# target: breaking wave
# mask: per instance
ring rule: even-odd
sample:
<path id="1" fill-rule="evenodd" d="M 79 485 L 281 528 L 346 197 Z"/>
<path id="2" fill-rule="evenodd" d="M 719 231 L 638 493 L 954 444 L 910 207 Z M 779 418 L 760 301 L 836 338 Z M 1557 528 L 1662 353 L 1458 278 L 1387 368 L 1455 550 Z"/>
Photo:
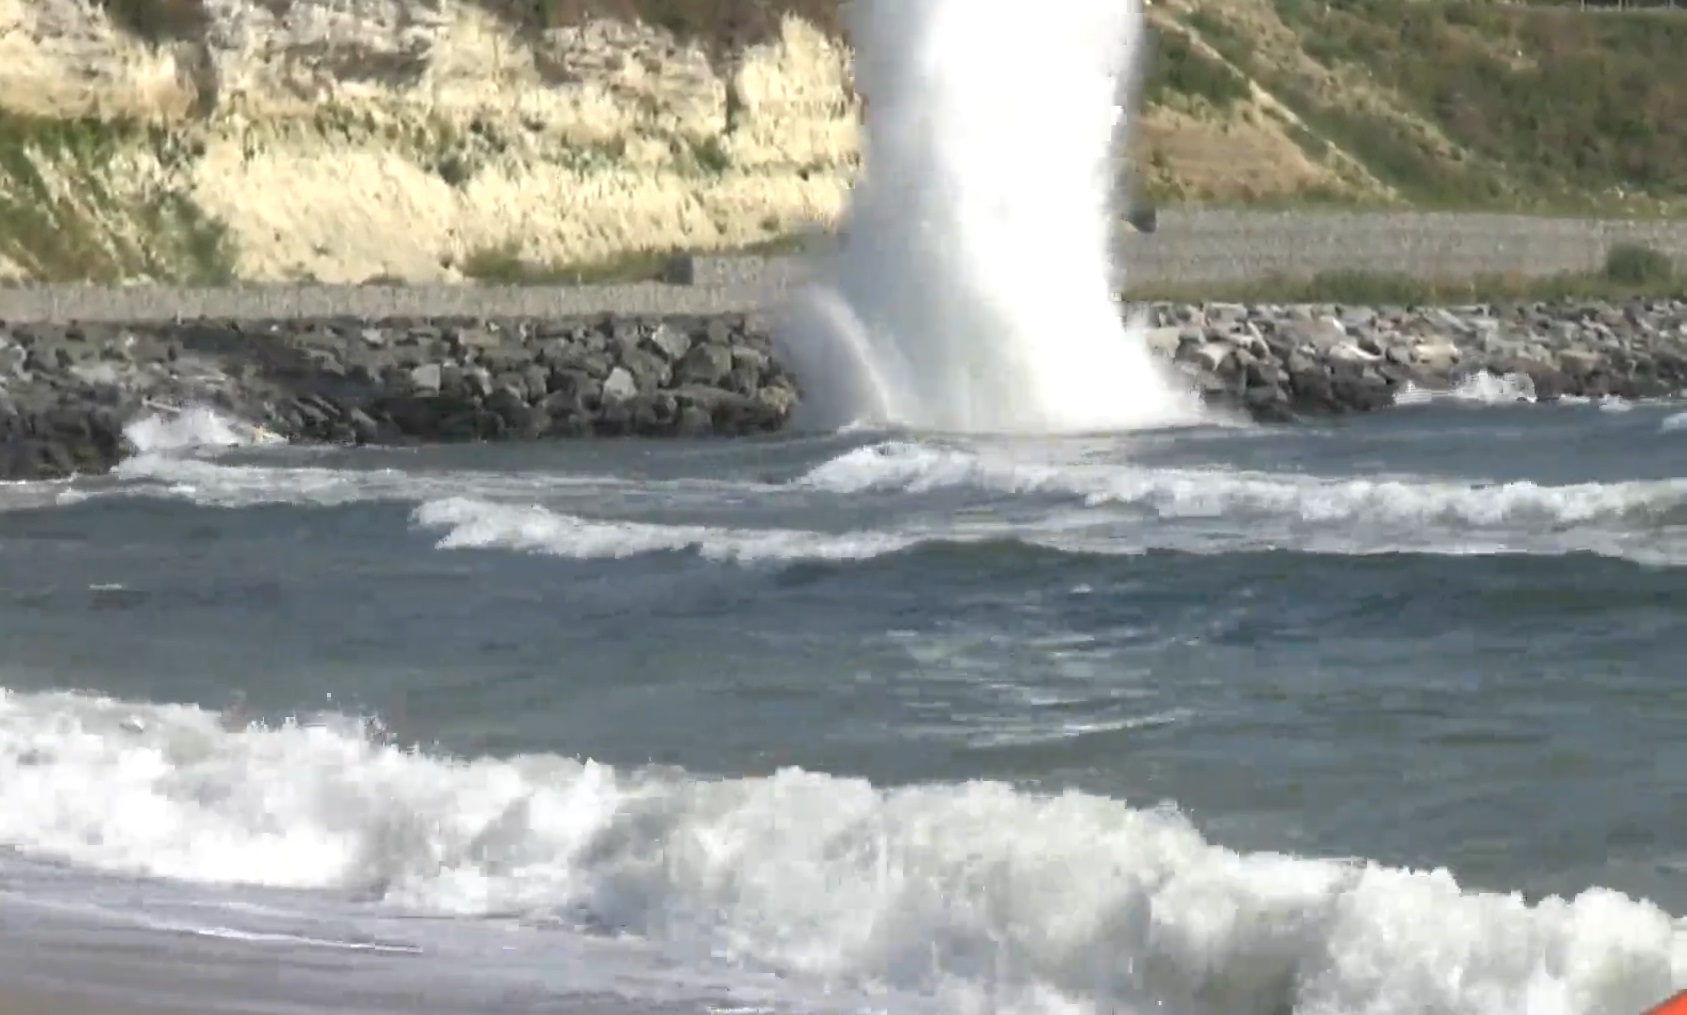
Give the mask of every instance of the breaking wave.
<path id="1" fill-rule="evenodd" d="M 1537 902 L 1462 888 L 1448 872 L 1231 850 L 1208 841 L 1178 812 L 1073 792 L 1044 796 L 989 782 L 882 787 L 814 772 L 784 770 L 762 777 L 705 779 L 674 770 L 625 770 L 549 755 L 468 759 L 399 750 L 371 742 L 349 718 L 237 730 L 200 708 L 134 704 L 68 693 L 0 693 L 0 839 L 29 854 L 127 874 L 350 893 L 410 910 L 465 916 L 516 913 L 639 938 L 841 988 L 920 993 L 953 1012 L 1072 1013 L 1160 1010 L 1191 1015 L 1344 1012 L 1483 1015 L 1638 1012 L 1687 981 L 1687 934 L 1657 905 L 1602 889 Z"/>
<path id="2" fill-rule="evenodd" d="M 1421 405 L 1436 402 L 1459 402 L 1486 405 L 1514 404 L 1519 402 L 1532 403 L 1536 401 L 1536 391 L 1532 378 L 1520 371 L 1501 375 L 1480 371 L 1464 377 L 1449 390 L 1433 390 L 1408 382 L 1395 396 L 1395 405 Z"/>
<path id="3" fill-rule="evenodd" d="M 710 561 L 861 561 L 929 543 L 1013 542 L 1080 554 L 1138 553 L 1155 549 L 1203 553 L 1287 548 L 1319 553 L 1550 554 L 1585 552 L 1662 565 L 1687 563 L 1687 478 L 1553 484 L 1525 480 L 1506 482 L 1399 474 L 1359 477 L 1140 464 L 1111 453 L 1092 460 L 1061 444 L 1038 457 L 1020 445 L 905 438 L 858 446 L 796 473 L 656 479 L 562 471 L 410 468 L 402 455 L 333 462 L 286 447 L 231 456 L 226 451 L 274 443 L 262 431 L 201 408 L 135 423 L 130 437 L 147 450 L 118 465 L 113 482 L 12 484 L 0 489 L 0 510 L 37 509 L 134 497 L 178 499 L 204 507 L 235 509 L 267 505 L 331 508 L 368 503 L 404 504 L 417 528 L 439 533 L 439 548 L 505 550 L 579 559 L 614 559 L 649 553 L 690 552 Z M 766 527 L 738 522 L 738 505 L 778 517 L 815 518 L 822 524 Z M 873 525 L 847 520 L 863 495 L 878 497 Z M 678 524 L 642 516 L 651 503 L 682 516 Z"/>
<path id="4" fill-rule="evenodd" d="M 159 407 L 158 411 L 129 423 L 124 433 L 141 455 L 208 449 L 284 445 L 288 441 L 259 425 L 250 424 L 205 406 Z"/>
<path id="5" fill-rule="evenodd" d="M 509 505 L 468 498 L 451 498 L 423 503 L 412 515 L 419 526 L 446 531 L 438 544 L 441 549 L 472 548 L 498 548 L 580 559 L 620 558 L 655 552 L 693 550 L 708 559 L 742 561 L 814 559 L 843 560 L 868 558 L 905 548 L 918 540 L 914 537 L 881 532 L 827 533 L 784 529 L 747 530 L 693 525 L 668 525 L 616 520 L 594 520 L 532 506 Z"/>
<path id="6" fill-rule="evenodd" d="M 915 493 L 961 488 L 1006 495 L 1051 495 L 1078 499 L 1088 506 L 1128 505 L 1168 519 L 1269 514 L 1310 522 L 1362 522 L 1401 525 L 1435 522 L 1487 527 L 1533 521 L 1568 524 L 1660 516 L 1687 504 L 1687 479 L 1552 486 L 1532 482 L 1484 483 L 1415 478 L 1334 479 L 1303 475 L 1198 469 L 1147 468 L 1120 464 L 1038 464 L 994 458 L 974 452 L 913 443 L 891 442 L 852 450 L 809 471 L 799 482 L 816 489 L 845 494 L 894 491 Z"/>

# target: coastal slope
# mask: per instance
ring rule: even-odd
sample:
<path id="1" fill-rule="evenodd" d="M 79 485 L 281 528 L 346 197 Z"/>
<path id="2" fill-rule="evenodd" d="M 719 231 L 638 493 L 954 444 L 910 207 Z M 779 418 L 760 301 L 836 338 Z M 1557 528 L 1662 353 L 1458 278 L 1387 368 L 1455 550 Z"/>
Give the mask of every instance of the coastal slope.
<path id="1" fill-rule="evenodd" d="M 858 166 L 859 110 L 834 0 L 104 0 L 0 0 L 0 279 L 118 282 L 566 281 L 626 274 L 668 251 L 774 246 L 835 222 Z M 1535 9 L 1482 3 L 1372 0 L 1339 8 L 1288 0 L 1165 0 L 1147 8 L 1154 34 L 1128 176 L 1141 196 L 1163 205 L 1473 207 L 1648 213 L 1679 208 L 1687 177 L 1678 123 L 1687 89 L 1687 18 Z"/>

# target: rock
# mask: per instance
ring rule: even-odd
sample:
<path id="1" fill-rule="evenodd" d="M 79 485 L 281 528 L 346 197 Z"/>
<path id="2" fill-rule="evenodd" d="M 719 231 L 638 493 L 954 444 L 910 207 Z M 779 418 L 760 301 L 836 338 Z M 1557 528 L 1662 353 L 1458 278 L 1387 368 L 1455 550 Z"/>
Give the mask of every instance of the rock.
<path id="1" fill-rule="evenodd" d="M 756 396 L 757 400 L 770 411 L 774 424 L 767 429 L 776 429 L 788 419 L 797 404 L 797 395 L 793 390 L 776 386 L 768 386 L 761 389 Z"/>
<path id="2" fill-rule="evenodd" d="M 721 345 L 703 344 L 691 349 L 679 365 L 675 375 L 676 381 L 681 385 L 719 386 L 735 368 L 733 351 Z"/>
<path id="3" fill-rule="evenodd" d="M 678 407 L 678 414 L 675 427 L 675 435 L 683 437 L 696 438 L 709 436 L 713 431 L 713 423 L 710 413 L 693 404 Z"/>
<path id="4" fill-rule="evenodd" d="M 351 427 L 357 443 L 362 444 L 370 444 L 379 442 L 381 434 L 381 427 L 374 419 L 361 409 L 352 407 L 347 413 L 347 422 Z"/>
<path id="5" fill-rule="evenodd" d="M 447 336 L 454 352 L 460 355 L 486 349 L 494 349 L 503 344 L 503 337 L 487 327 L 470 327 L 459 329 L 452 329 Z"/>
<path id="6" fill-rule="evenodd" d="M 682 331 L 665 322 L 660 324 L 650 338 L 650 344 L 670 362 L 676 362 L 682 359 L 691 348 L 691 338 Z"/>
<path id="7" fill-rule="evenodd" d="M 1458 346 L 1448 340 L 1435 343 L 1422 343 L 1412 346 L 1410 362 L 1431 374 L 1443 375 L 1450 373 L 1463 357 Z"/>
<path id="8" fill-rule="evenodd" d="M 1372 410 L 1388 403 L 1405 382 L 1445 389 L 1471 373 L 1522 374 L 1545 398 L 1566 395 L 1658 396 L 1687 388 L 1687 300 L 1628 300 L 1618 303 L 1542 303 L 1461 307 L 1240 307 L 1215 303 L 1201 307 L 1160 303 L 1148 308 L 1152 326 L 1178 329 L 1178 345 L 1172 349 L 1167 330 L 1155 350 L 1187 371 L 1205 398 L 1249 411 L 1257 418 L 1281 418 L 1270 390 L 1283 391 L 1296 415 Z"/>
<path id="9" fill-rule="evenodd" d="M 1331 316 L 1325 315 L 1302 322 L 1288 322 L 1287 332 L 1297 344 L 1308 346 L 1320 352 L 1348 343 L 1349 337 L 1348 329 L 1342 322 Z"/>
<path id="10" fill-rule="evenodd" d="M 1294 419 L 1288 392 L 1275 385 L 1269 384 L 1260 384 L 1247 387 L 1244 396 L 1244 405 L 1255 419 L 1262 421 L 1286 422 Z"/>
<path id="11" fill-rule="evenodd" d="M 618 366 L 612 369 L 602 388 L 602 396 L 606 404 L 617 403 L 624 403 L 636 397 L 639 393 L 639 387 L 632 375 L 627 369 Z"/>
<path id="12" fill-rule="evenodd" d="M 1586 378 L 1598 372 L 1605 358 L 1598 353 L 1585 349 L 1566 349 L 1558 354 L 1558 363 L 1563 372 L 1575 378 Z"/>
<path id="13" fill-rule="evenodd" d="M 646 349 L 634 347 L 624 347 L 621 354 L 619 368 L 631 376 L 639 392 L 653 392 L 670 384 L 673 377 L 673 367 L 665 360 Z"/>
<path id="14" fill-rule="evenodd" d="M 1236 350 L 1234 346 L 1222 341 L 1209 341 L 1193 350 L 1191 356 L 1192 362 L 1209 373 L 1219 373 L 1234 357 Z"/>
<path id="15" fill-rule="evenodd" d="M 358 321 L 352 320 L 142 322 L 126 326 L 0 325 L 0 479 L 35 479 L 103 471 L 132 451 L 122 436 L 123 423 L 153 409 L 146 403 L 204 404 L 233 413 L 293 440 L 362 444 L 590 436 L 595 433 L 657 437 L 766 432 L 784 425 L 797 401 L 795 386 L 772 356 L 769 336 L 737 315 L 728 318 L 634 320 L 609 316 L 555 320 Z M 710 381 L 710 396 L 682 399 L 674 382 L 674 363 L 691 363 L 689 381 Z"/>
<path id="16" fill-rule="evenodd" d="M 1376 362 L 1382 358 L 1378 353 L 1364 349 L 1357 342 L 1344 342 L 1328 347 L 1324 350 L 1326 358 L 1333 363 L 1358 364 L 1370 364 Z"/>
<path id="17" fill-rule="evenodd" d="M 442 379 L 442 371 L 440 365 L 436 363 L 431 363 L 414 368 L 410 374 L 412 390 L 421 394 L 437 395 L 441 391 Z"/>
<path id="18" fill-rule="evenodd" d="M 599 316 L 550 319 L 180 321 L 90 325 L 0 322 L 0 480 L 46 478 L 107 469 L 130 452 L 122 425 L 157 403 L 215 405 L 294 440 L 360 443 L 623 436 L 684 437 L 768 433 L 788 425 L 800 398 L 800 385 L 775 354 L 767 329 L 737 314 L 697 319 Z M 1687 389 L 1687 300 L 1659 300 L 1502 306 L 1411 308 L 1157 304 L 1146 308 L 1150 352 L 1173 361 L 1204 399 L 1271 421 L 1384 408 L 1407 382 L 1443 389 L 1474 373 L 1521 373 L 1542 399 L 1573 395 L 1659 396 Z"/>

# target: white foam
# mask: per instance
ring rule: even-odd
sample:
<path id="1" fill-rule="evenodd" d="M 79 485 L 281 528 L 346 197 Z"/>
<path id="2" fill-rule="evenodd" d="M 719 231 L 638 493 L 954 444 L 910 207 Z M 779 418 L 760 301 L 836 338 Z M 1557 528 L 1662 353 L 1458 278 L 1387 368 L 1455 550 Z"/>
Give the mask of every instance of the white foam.
<path id="1" fill-rule="evenodd" d="M 461 489 L 460 477 L 417 477 L 396 469 L 356 470 L 301 466 L 231 464 L 169 454 L 147 453 L 124 460 L 112 471 L 115 476 L 138 485 L 110 491 L 110 495 L 168 496 L 202 506 L 236 508 L 275 504 L 330 506 L 361 501 L 418 499 L 431 490 Z"/>
<path id="2" fill-rule="evenodd" d="M 1063 0 L 1057 15 L 1029 15 L 1020 0 L 857 0 L 850 8 L 856 87 L 869 104 L 863 139 L 863 169 L 845 213 L 843 250 L 799 302 L 781 337 L 787 359 L 808 384 L 807 422 L 828 428 L 860 419 L 950 432 L 1115 430 L 1192 421 L 1198 414 L 1192 393 L 1175 386 L 1146 348 L 1140 321 L 1125 327 L 1113 295 L 1115 151 L 1143 19 L 1136 0 Z"/>
<path id="3" fill-rule="evenodd" d="M 1687 431 L 1687 411 L 1668 416 L 1660 422 L 1660 432 L 1665 433 Z"/>
<path id="4" fill-rule="evenodd" d="M 361 739 L 346 723 L 228 732 L 200 709 L 129 704 L 65 693 L 30 695 L 0 692 L 0 839 L 32 854 L 106 870 L 209 882 L 337 890 L 439 914 L 556 914 L 648 938 L 683 954 L 718 955 L 807 980 L 931 995 L 949 1012 L 1070 1013 L 1160 1010 L 1184 1014 L 1534 1015 L 1641 1011 L 1687 980 L 1687 935 L 1656 905 L 1599 889 L 1529 905 L 1518 897 L 1461 890 L 1450 874 L 1229 850 L 1208 842 L 1179 814 L 1077 793 L 1041 797 L 989 782 L 882 789 L 857 780 L 791 770 L 761 777 L 702 779 L 671 771 L 627 771 L 551 756 L 464 760 L 402 752 Z M 146 720 L 139 734 L 118 728 L 131 715 Z"/>
<path id="5" fill-rule="evenodd" d="M 286 444 L 285 439 L 256 424 L 251 424 L 204 406 L 188 406 L 180 408 L 169 407 L 131 422 L 125 429 L 126 435 L 139 453 L 165 453 L 220 448 L 234 448 Z"/>
<path id="6" fill-rule="evenodd" d="M 1409 382 L 1395 395 L 1396 405 L 1420 405 L 1440 401 L 1448 401 L 1487 405 L 1497 405 L 1535 402 L 1537 396 L 1532 378 L 1520 371 L 1501 375 L 1481 370 L 1462 379 L 1451 389 L 1442 391 L 1423 388 Z"/>
<path id="7" fill-rule="evenodd" d="M 1215 517 L 1223 515 L 1267 514 L 1310 522 L 1352 522 L 1406 525 L 1433 522 L 1482 527 L 1542 522 L 1572 524 L 1659 513 L 1687 503 L 1687 479 L 1547 486 L 1529 481 L 1486 483 L 1414 478 L 1338 479 L 1301 475 L 1195 469 L 1144 468 L 1125 464 L 1041 463 L 1015 461 L 974 452 L 911 443 L 891 442 L 852 450 L 812 469 L 798 483 L 838 493 L 895 490 L 917 492 L 963 486 L 1007 494 L 1052 494 L 1078 498 L 1090 506 L 1114 505 L 1141 508 L 1163 518 Z"/>
<path id="8" fill-rule="evenodd" d="M 958 542 L 1005 539 L 1080 553 L 1137 553 L 1154 547 L 1208 553 L 1289 545 L 1312 552 L 1355 554 L 1404 551 L 1456 554 L 1592 552 L 1665 565 L 1687 560 L 1687 534 L 1666 517 L 1687 502 L 1687 479 L 1552 486 L 1532 482 L 1490 483 L 1404 476 L 1357 479 L 1211 469 L 1174 469 L 892 440 L 855 449 L 823 463 L 790 483 L 689 479 L 658 482 L 579 474 L 404 471 L 216 462 L 170 454 L 138 455 L 117 468 L 124 485 L 98 491 L 96 496 L 167 496 L 217 508 L 281 504 L 328 506 L 375 501 L 419 505 L 415 523 L 441 532 L 441 548 L 482 547 L 578 558 L 612 558 L 663 552 L 693 552 L 708 559 L 743 562 L 867 559 L 929 541 Z M 1011 514 L 909 515 L 892 528 L 842 532 L 658 523 L 613 517 L 625 507 L 657 498 L 670 510 L 711 510 L 738 499 L 771 506 L 789 497 L 793 511 L 816 493 L 851 496 L 870 492 L 920 494 L 949 489 L 1026 500 Z M 0 497 L 23 507 L 75 492 L 21 487 Z M 1155 520 L 1209 523 L 1199 531 L 1135 524 Z M 1039 498 L 1065 503 L 1045 510 L 1034 503 Z"/>
<path id="9" fill-rule="evenodd" d="M 504 472 L 462 469 L 445 471 L 321 467 L 296 464 L 236 464 L 168 454 L 142 454 L 120 462 L 113 474 L 131 484 L 101 492 L 102 496 L 169 497 L 208 507 L 242 508 L 272 504 L 324 507 L 366 502 L 421 502 L 470 492 L 483 498 L 532 498 L 546 496 L 589 495 L 599 502 L 627 493 L 656 491 L 677 504 L 689 497 L 711 499 L 724 490 L 740 491 L 758 485 L 705 479 L 643 481 L 610 475 L 543 472 Z"/>
<path id="10" fill-rule="evenodd" d="M 616 520 L 595 520 L 553 511 L 537 505 L 513 505 L 459 497 L 425 502 L 412 515 L 419 526 L 446 530 L 438 545 L 443 549 L 470 548 L 498 548 L 580 559 L 621 558 L 663 551 L 693 551 L 708 559 L 740 561 L 848 560 L 868 558 L 905 548 L 917 540 L 913 537 L 879 532 L 826 533 L 784 529 L 749 530 L 692 525 L 668 525 Z"/>
<path id="11" fill-rule="evenodd" d="M 217 465 L 187 457 L 197 453 L 263 446 L 286 445 L 286 440 L 263 428 L 204 406 L 163 407 L 126 425 L 124 432 L 137 452 L 119 463 L 113 471 L 117 477 L 163 479 L 172 476 L 191 476 L 203 480 L 216 475 Z M 70 479 L 5 483 L 0 481 L 0 511 L 70 505 L 86 500 L 93 494 L 70 485 Z M 238 483 L 241 472 L 226 473 Z"/>
<path id="12" fill-rule="evenodd" d="M 83 498 L 83 494 L 68 485 L 68 480 L 57 479 L 53 480 L 0 481 L 0 512 L 19 510 L 30 510 L 76 503 Z"/>

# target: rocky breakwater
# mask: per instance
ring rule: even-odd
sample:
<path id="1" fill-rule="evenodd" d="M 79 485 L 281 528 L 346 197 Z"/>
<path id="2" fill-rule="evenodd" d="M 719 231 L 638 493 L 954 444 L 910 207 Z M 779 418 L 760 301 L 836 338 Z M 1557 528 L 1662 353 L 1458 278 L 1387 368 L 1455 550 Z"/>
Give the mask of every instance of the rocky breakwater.
<path id="1" fill-rule="evenodd" d="M 737 436 L 780 430 L 797 401 L 797 386 L 773 355 L 769 333 L 742 315 L 709 317 L 366 321 L 353 319 L 112 324 L 0 324 L 0 480 L 36 479 L 105 471 L 131 451 L 123 428 L 140 414 L 195 404 L 213 406 L 293 441 L 376 444 L 594 436 Z"/>
<path id="2" fill-rule="evenodd" d="M 0 481 L 103 472 L 131 451 L 124 427 L 142 414 L 197 404 L 212 406 L 294 442 L 372 444 L 606 436 L 735 436 L 774 432 L 786 426 L 799 398 L 798 382 L 780 364 L 771 334 L 756 318 L 741 314 L 707 316 L 407 319 L 215 320 L 122 324 L 0 323 Z M 1452 390 L 1478 374 L 1523 378 L 1539 402 L 1567 396 L 1645 398 L 1687 391 L 1687 300 L 1389 308 L 1328 305 L 1155 304 L 1148 306 L 1148 342 L 1213 404 L 1242 410 L 1260 422 L 1366 411 L 1392 406 L 1405 391 Z"/>
<path id="3" fill-rule="evenodd" d="M 1631 300 L 1400 308 L 1325 305 L 1155 304 L 1147 307 L 1149 344 L 1188 375 L 1208 403 L 1237 408 L 1262 421 L 1371 410 L 1393 405 L 1403 391 L 1453 390 L 1477 374 L 1526 377 L 1538 402 L 1570 397 L 1655 398 L 1687 391 L 1687 300 Z"/>

